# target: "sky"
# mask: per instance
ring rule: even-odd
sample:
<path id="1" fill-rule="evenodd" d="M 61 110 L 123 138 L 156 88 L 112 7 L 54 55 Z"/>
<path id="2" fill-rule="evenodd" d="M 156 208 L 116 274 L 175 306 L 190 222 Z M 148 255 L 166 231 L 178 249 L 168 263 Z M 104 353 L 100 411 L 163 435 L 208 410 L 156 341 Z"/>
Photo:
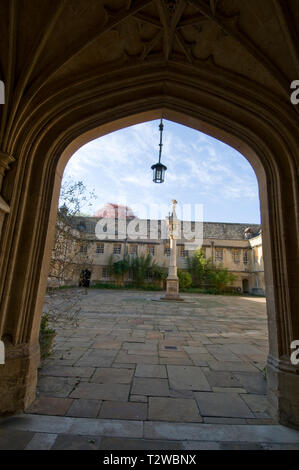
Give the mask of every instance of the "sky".
<path id="1" fill-rule="evenodd" d="M 155 184 L 152 180 L 151 166 L 158 161 L 159 145 L 159 121 L 155 120 L 122 129 L 91 141 L 75 152 L 65 168 L 64 178 L 83 182 L 89 190 L 94 190 L 96 197 L 87 211 L 90 216 L 106 203 L 124 204 L 132 208 L 135 215 L 141 218 L 163 218 L 167 216 L 174 198 L 178 201 L 178 216 L 183 220 L 200 220 L 202 213 L 204 221 L 219 222 L 260 223 L 260 209 L 257 180 L 251 165 L 238 151 L 219 141 L 198 131 L 170 121 L 164 120 L 162 163 L 167 166 L 164 184 Z"/>

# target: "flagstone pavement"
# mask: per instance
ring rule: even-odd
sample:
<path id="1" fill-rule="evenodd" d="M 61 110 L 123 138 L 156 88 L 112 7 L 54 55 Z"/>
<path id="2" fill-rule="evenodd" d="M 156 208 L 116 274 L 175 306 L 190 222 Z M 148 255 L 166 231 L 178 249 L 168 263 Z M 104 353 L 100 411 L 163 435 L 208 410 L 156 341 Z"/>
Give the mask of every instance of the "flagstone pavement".
<path id="1" fill-rule="evenodd" d="M 0 420 L 0 449 L 222 449 L 299 449 L 299 432 L 275 424 L 267 410 L 265 367 L 268 347 L 267 333 L 266 302 L 264 298 L 254 297 L 199 295 L 185 295 L 186 302 L 159 302 L 161 293 L 89 289 L 82 302 L 79 327 L 70 326 L 58 330 L 53 354 L 42 363 L 39 372 L 37 398 L 25 414 Z"/>

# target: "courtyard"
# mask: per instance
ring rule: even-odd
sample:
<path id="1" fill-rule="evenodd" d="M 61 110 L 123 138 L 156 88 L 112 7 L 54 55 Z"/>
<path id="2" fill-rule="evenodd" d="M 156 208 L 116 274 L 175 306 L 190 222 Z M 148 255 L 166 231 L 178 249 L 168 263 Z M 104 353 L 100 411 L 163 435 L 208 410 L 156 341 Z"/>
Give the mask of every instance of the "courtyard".
<path id="1" fill-rule="evenodd" d="M 1 419 L 0 424 L 0 449 L 255 449 L 280 449 L 299 448 L 299 432 L 276 424 L 267 412 L 265 368 L 268 348 L 266 300 L 262 297 L 221 296 L 189 294 L 184 295 L 185 302 L 160 302 L 161 293 L 124 290 L 89 289 L 82 299 L 78 326 L 71 325 L 57 330 L 54 352 L 40 364 L 37 397 L 25 414 Z"/>

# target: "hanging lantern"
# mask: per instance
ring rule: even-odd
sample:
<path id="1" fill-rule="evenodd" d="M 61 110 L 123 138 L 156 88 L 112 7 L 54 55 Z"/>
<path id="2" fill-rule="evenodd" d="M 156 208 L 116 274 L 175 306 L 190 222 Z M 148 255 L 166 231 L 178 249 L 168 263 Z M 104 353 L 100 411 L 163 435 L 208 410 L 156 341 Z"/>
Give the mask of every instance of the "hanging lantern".
<path id="1" fill-rule="evenodd" d="M 165 172 L 167 169 L 167 167 L 161 163 L 162 145 L 163 147 L 162 141 L 163 123 L 161 117 L 161 121 L 159 127 L 160 133 L 159 154 L 159 162 L 151 166 L 151 168 L 153 171 L 153 182 L 158 183 L 163 183 L 164 181 Z"/>

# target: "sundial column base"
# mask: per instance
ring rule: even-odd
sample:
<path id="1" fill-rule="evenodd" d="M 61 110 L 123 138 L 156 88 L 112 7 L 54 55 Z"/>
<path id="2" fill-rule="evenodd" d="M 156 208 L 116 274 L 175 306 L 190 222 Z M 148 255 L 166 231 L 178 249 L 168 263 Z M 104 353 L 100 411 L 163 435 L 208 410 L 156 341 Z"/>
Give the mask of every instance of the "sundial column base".
<path id="1" fill-rule="evenodd" d="M 181 301 L 185 300 L 179 295 L 179 279 L 176 277 L 168 277 L 166 280 L 166 293 L 164 297 L 161 298 L 164 300 L 170 300 Z"/>

